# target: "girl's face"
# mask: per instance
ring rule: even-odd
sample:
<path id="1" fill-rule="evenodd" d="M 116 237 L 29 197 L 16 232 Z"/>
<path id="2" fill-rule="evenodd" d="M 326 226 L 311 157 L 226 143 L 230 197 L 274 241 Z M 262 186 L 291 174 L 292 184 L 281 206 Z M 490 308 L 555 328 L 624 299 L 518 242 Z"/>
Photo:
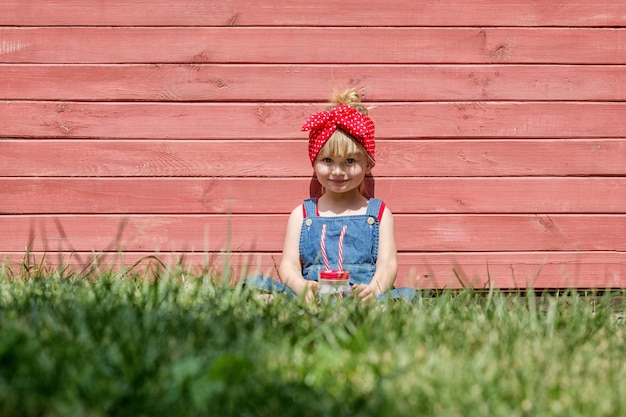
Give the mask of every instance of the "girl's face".
<path id="1" fill-rule="evenodd" d="M 336 155 L 319 155 L 314 164 L 314 170 L 318 181 L 324 188 L 326 192 L 341 193 L 349 192 L 359 188 L 364 179 L 366 174 L 370 172 L 367 155 L 359 152 L 340 156 Z"/>

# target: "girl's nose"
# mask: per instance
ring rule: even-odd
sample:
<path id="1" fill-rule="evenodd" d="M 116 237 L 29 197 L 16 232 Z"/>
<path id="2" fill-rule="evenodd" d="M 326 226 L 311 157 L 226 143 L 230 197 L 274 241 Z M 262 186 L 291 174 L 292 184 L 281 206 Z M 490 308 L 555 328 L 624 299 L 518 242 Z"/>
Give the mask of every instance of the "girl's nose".
<path id="1" fill-rule="evenodd" d="M 339 164 L 333 164 L 332 167 L 331 172 L 334 174 L 343 174 L 343 167 Z"/>

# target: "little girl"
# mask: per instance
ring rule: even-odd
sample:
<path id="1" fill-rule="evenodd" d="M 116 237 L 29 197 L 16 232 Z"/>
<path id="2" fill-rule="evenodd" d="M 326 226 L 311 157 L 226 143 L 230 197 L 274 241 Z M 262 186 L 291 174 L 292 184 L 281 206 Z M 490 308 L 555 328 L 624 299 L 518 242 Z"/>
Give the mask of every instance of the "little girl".
<path id="1" fill-rule="evenodd" d="M 374 124 L 361 104 L 359 95 L 355 89 L 333 94 L 332 108 L 312 115 L 302 127 L 302 131 L 309 131 L 309 157 L 313 167 L 315 176 L 322 187 L 322 196 L 306 200 L 292 211 L 288 221 L 282 256 L 278 271 L 282 284 L 266 278 L 257 279 L 255 286 L 271 291 L 288 291 L 312 300 L 319 289 L 318 278 L 320 271 L 330 268 L 349 271 L 352 294 L 365 301 L 379 299 L 386 293 L 394 297 L 406 297 L 407 288 L 401 291 L 392 289 L 397 271 L 397 255 L 393 216 L 383 201 L 365 196 L 366 190 L 365 178 L 375 164 Z"/>

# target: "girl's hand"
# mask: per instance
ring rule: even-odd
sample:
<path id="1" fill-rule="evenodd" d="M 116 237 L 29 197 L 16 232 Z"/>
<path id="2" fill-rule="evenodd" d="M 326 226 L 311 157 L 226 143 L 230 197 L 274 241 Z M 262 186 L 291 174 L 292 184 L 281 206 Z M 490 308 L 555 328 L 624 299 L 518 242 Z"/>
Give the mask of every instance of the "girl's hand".
<path id="1" fill-rule="evenodd" d="M 319 290 L 320 286 L 319 282 L 316 281 L 306 280 L 306 282 L 304 290 L 304 294 L 305 300 L 307 303 L 314 302 L 317 300 L 317 293 Z"/>
<path id="2" fill-rule="evenodd" d="M 378 295 L 374 288 L 367 284 L 354 284 L 352 287 L 353 294 L 361 299 L 361 301 L 371 301 L 375 300 Z"/>

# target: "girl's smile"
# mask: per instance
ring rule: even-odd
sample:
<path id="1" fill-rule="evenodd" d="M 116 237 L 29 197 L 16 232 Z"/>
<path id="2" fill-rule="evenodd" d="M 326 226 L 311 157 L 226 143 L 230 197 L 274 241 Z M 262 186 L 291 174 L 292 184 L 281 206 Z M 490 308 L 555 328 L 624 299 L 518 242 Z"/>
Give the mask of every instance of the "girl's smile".
<path id="1" fill-rule="evenodd" d="M 314 166 L 315 173 L 318 180 L 325 190 L 336 193 L 345 193 L 357 189 L 363 181 L 368 170 L 367 159 L 361 155 L 348 155 L 346 156 L 328 156 L 320 157 L 315 161 Z"/>

